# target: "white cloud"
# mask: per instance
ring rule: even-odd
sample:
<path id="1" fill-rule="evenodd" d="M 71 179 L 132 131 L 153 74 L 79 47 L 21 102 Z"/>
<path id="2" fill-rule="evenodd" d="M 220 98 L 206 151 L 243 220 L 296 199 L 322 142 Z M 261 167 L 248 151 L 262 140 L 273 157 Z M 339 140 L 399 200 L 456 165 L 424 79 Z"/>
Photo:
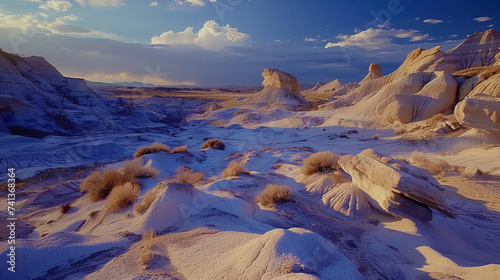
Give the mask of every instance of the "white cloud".
<path id="1" fill-rule="evenodd" d="M 39 6 L 40 9 L 48 10 L 51 9 L 57 11 L 61 11 L 63 12 L 68 10 L 72 5 L 72 4 L 66 1 L 58 0 L 50 0 L 46 2 L 46 3 Z"/>
<path id="2" fill-rule="evenodd" d="M 315 38 L 310 37 L 306 37 L 304 40 L 304 41 L 309 42 L 314 42 L 318 40 Z"/>
<path id="3" fill-rule="evenodd" d="M 151 2 L 149 6 L 158 6 L 158 2 L 156 1 L 152 1 L 154 2 Z"/>
<path id="4" fill-rule="evenodd" d="M 493 19 L 493 18 L 485 16 L 483 17 L 477 17 L 472 20 L 474 20 L 479 22 L 483 22 L 488 21 Z"/>
<path id="5" fill-rule="evenodd" d="M 419 31 L 415 30 L 395 29 L 375 29 L 371 28 L 352 35 L 345 35 L 341 34 L 336 37 L 342 41 L 335 43 L 331 42 L 326 45 L 325 48 L 336 47 L 341 47 L 354 46 L 359 47 L 366 50 L 373 50 L 380 49 L 387 46 L 392 44 L 392 38 L 410 38 L 410 41 L 416 41 L 423 40 L 428 38 L 428 34 L 422 35 Z"/>
<path id="6" fill-rule="evenodd" d="M 193 32 L 193 28 L 189 27 L 181 32 L 175 32 L 171 30 L 163 33 L 158 36 L 151 37 L 151 43 L 154 44 L 172 45 L 187 44 L 196 45 L 206 49 L 219 50 L 225 47 L 230 46 L 242 45 L 249 40 L 249 35 L 244 33 L 238 32 L 238 30 L 228 25 L 224 26 L 221 26 L 213 20 L 205 22 L 202 28 L 196 33 Z"/>
<path id="7" fill-rule="evenodd" d="M 206 1 L 208 0 L 175 0 L 176 3 L 180 5 L 182 5 L 188 3 L 192 6 L 205 6 L 207 2 L 216 2 L 216 0 L 212 0 Z"/>
<path id="8" fill-rule="evenodd" d="M 422 22 L 426 23 L 435 24 L 444 22 L 442 20 L 434 19 L 426 19 Z"/>
<path id="9" fill-rule="evenodd" d="M 119 5 L 124 5 L 123 0 L 74 0 L 82 6 L 84 6 L 88 5 L 92 7 L 115 7 Z"/>

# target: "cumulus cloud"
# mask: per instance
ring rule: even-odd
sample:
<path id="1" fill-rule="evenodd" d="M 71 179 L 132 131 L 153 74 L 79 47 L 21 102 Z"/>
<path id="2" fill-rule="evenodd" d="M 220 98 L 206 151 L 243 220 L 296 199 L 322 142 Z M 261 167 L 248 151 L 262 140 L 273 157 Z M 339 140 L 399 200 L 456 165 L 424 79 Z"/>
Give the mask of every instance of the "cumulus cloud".
<path id="1" fill-rule="evenodd" d="M 154 1 L 150 3 L 150 6 L 158 6 L 158 2 L 156 1 Z"/>
<path id="2" fill-rule="evenodd" d="M 354 46 L 359 47 L 366 50 L 377 50 L 392 44 L 392 38 L 408 38 L 412 41 L 416 41 L 423 40 L 428 38 L 428 34 L 422 35 L 419 31 L 415 30 L 395 29 L 377 29 L 371 28 L 352 35 L 347 35 L 341 34 L 336 37 L 342 41 L 336 43 L 332 42 L 328 43 L 324 48 L 339 47 L 343 47 Z"/>
<path id="3" fill-rule="evenodd" d="M 202 28 L 196 33 L 194 33 L 193 28 L 189 27 L 180 32 L 175 32 L 171 30 L 163 33 L 161 35 L 152 37 L 151 42 L 152 44 L 173 45 L 177 45 L 181 44 L 188 45 L 196 45 L 206 49 L 219 50 L 225 47 L 243 45 L 244 43 L 249 41 L 249 35 L 238 31 L 237 29 L 228 25 L 224 26 L 221 26 L 213 20 L 205 22 Z"/>
<path id="4" fill-rule="evenodd" d="M 477 17 L 472 20 L 474 20 L 479 22 L 483 22 L 492 20 L 493 18 L 485 16 L 483 17 Z"/>
<path id="5" fill-rule="evenodd" d="M 119 5 L 124 5 L 123 2 L 123 0 L 74 0 L 82 6 L 84 6 L 88 5 L 92 7 L 115 7 Z"/>
<path id="6" fill-rule="evenodd" d="M 443 22 L 442 20 L 434 19 L 426 19 L 422 22 L 432 24 L 442 23 Z"/>
<path id="7" fill-rule="evenodd" d="M 58 0 L 50 0 L 46 2 L 46 3 L 39 6 L 40 9 L 49 10 L 61 11 L 63 12 L 68 10 L 72 5 L 72 4 L 66 1 Z"/>
<path id="8" fill-rule="evenodd" d="M 205 6 L 207 2 L 216 2 L 216 0 L 208 0 L 210 1 L 204 0 L 175 0 L 176 3 L 180 5 L 186 4 L 190 4 L 192 6 Z"/>

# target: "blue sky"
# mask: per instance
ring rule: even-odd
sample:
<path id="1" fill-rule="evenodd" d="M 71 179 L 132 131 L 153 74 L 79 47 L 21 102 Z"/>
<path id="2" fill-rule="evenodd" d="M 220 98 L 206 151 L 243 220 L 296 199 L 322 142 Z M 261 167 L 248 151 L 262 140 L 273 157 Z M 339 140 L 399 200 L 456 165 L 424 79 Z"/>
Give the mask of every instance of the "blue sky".
<path id="1" fill-rule="evenodd" d="M 338 1 L 316 0 L 115 0 L 0 0 L 0 48 L 20 54 L 44 56 L 65 75 L 106 82 L 137 81 L 166 85 L 190 84 L 212 86 L 235 85 L 256 85 L 262 81 L 261 72 L 266 67 L 278 68 L 296 75 L 303 84 L 330 81 L 339 78 L 342 82 L 359 81 L 365 76 L 370 63 L 381 64 L 383 75 L 393 71 L 404 59 L 409 52 L 417 47 L 428 48 L 439 45 L 445 50 L 455 47 L 469 34 L 493 28 L 499 30 L 500 1 L 442 1 L 392 0 L 376 1 L 364 0 Z"/>

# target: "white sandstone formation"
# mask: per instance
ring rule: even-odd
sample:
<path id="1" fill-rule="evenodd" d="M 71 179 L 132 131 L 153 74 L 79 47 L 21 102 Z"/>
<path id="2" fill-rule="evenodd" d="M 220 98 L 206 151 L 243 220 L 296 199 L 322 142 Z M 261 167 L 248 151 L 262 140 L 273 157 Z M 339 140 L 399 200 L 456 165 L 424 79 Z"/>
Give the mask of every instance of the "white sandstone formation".
<path id="1" fill-rule="evenodd" d="M 469 97 L 457 104 L 454 112 L 455 116 L 462 126 L 479 129 L 488 132 L 500 134 L 500 97 L 483 94 L 476 94 L 475 96 Z"/>
<path id="2" fill-rule="evenodd" d="M 333 209 L 338 212 L 350 217 L 362 217 L 366 214 L 371 210 L 370 205 L 366 198 L 366 194 L 359 188 L 351 183 L 344 183 L 337 186 L 330 190 L 322 196 L 322 200 L 325 205 Z"/>
<path id="3" fill-rule="evenodd" d="M 254 97 L 249 99 L 249 103 L 259 107 L 274 108 L 281 108 L 294 109 L 301 106 L 306 106 L 310 104 L 300 95 L 299 88 L 299 82 L 297 78 L 291 74 L 285 72 L 277 69 L 266 68 L 262 74 L 264 81 L 263 80 L 264 89 Z"/>
<path id="4" fill-rule="evenodd" d="M 339 161 L 340 167 L 352 177 L 352 184 L 358 187 L 364 192 L 369 203 L 375 208 L 393 215 L 403 217 L 416 217 L 424 221 L 430 221 L 432 217 L 431 207 L 454 219 L 457 215 L 456 210 L 447 204 L 437 182 L 424 172 L 417 168 L 394 159 L 376 154 L 373 150 L 366 150 L 357 155 L 344 155 Z"/>

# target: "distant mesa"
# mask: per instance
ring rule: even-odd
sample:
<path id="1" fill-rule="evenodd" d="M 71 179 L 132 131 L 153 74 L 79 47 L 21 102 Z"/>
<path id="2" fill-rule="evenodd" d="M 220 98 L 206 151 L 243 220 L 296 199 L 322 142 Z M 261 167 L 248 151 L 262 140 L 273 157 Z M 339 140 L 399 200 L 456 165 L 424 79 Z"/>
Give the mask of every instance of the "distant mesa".
<path id="1" fill-rule="evenodd" d="M 261 83 L 264 85 L 264 89 L 254 97 L 249 99 L 249 103 L 254 106 L 270 108 L 276 108 L 297 109 L 301 106 L 308 106 L 309 104 L 302 96 L 299 91 L 299 82 L 298 78 L 291 74 L 277 69 L 266 68 L 262 74 L 265 80 Z"/>

